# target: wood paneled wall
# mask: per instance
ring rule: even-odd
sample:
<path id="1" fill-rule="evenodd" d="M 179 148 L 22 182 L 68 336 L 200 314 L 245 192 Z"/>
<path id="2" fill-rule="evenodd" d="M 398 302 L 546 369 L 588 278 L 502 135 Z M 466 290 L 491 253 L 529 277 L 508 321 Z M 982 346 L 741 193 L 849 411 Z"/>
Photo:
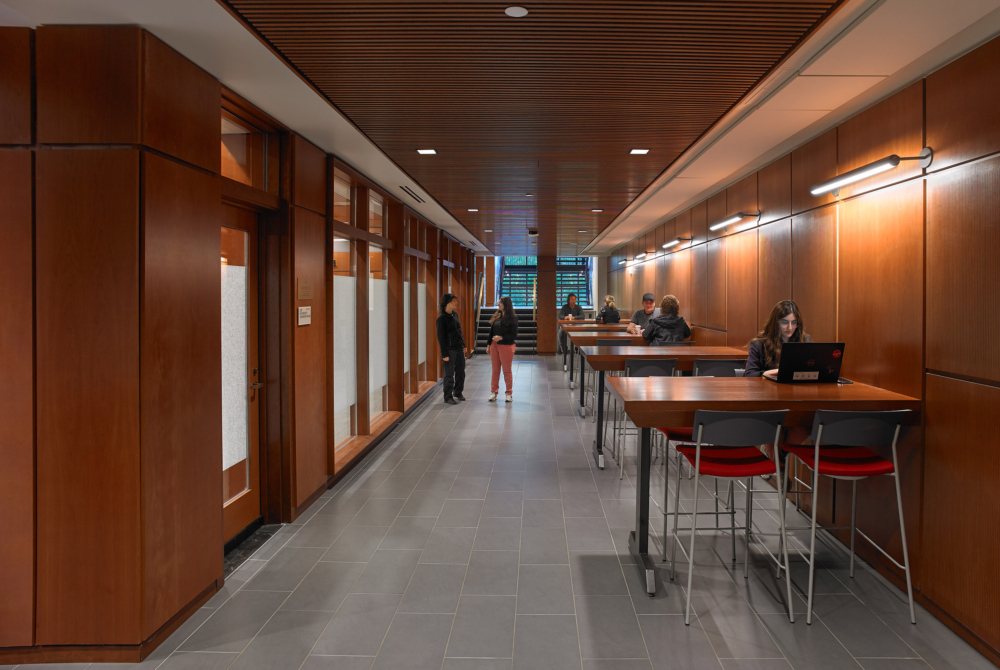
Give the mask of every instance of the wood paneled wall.
<path id="1" fill-rule="evenodd" d="M 1000 662 L 1000 576 L 990 562 L 1000 530 L 996 505 L 996 440 L 989 419 L 1000 407 L 1000 305 L 995 296 L 1000 279 L 1000 137 L 994 113 L 1000 96 L 1000 39 L 995 39 L 810 141 L 659 227 L 663 239 L 693 235 L 691 247 L 623 268 L 617 260 L 632 258 L 637 244 L 630 242 L 612 252 L 608 285 L 624 312 L 637 308 L 645 290 L 677 294 L 698 342 L 742 347 L 763 324 L 777 300 L 795 299 L 813 340 L 846 342 L 844 376 L 925 400 L 923 427 L 909 431 L 900 447 L 904 508 L 918 599 L 995 662 Z M 898 557 L 901 549 L 892 481 L 880 478 L 859 484 L 859 527 Z M 839 196 L 812 197 L 809 186 L 888 155 L 914 156 L 926 145 L 935 149 L 934 164 L 924 172 L 913 162 L 841 190 Z M 703 222 L 752 207 L 755 185 L 761 225 L 709 241 Z M 849 513 L 849 487 L 841 483 L 818 503 L 821 518 L 841 524 Z M 871 548 L 859 545 L 859 554 L 900 585 L 902 574 Z"/>
<path id="2" fill-rule="evenodd" d="M 35 393 L 33 300 L 34 296 L 34 236 L 32 210 L 32 153 L 25 151 L 0 151 L 0 266 L 0 343 L 0 370 L 4 371 L 6 382 L 0 386 L 0 472 L 0 509 L 4 510 L 0 524 L 3 540 L 0 544 L 0 573 L 5 597 L 0 598 L 0 646 L 29 646 L 33 639 L 35 545 L 34 540 L 34 397 Z M 5 30 L 0 29 L 0 42 Z"/>
<path id="3" fill-rule="evenodd" d="M 537 332 L 536 349 L 539 355 L 555 354 L 557 350 L 557 331 L 555 319 L 550 316 L 555 314 L 559 306 L 556 303 L 557 294 L 556 283 L 556 256 L 538 256 L 537 261 L 537 284 L 536 289 L 537 303 Z"/>

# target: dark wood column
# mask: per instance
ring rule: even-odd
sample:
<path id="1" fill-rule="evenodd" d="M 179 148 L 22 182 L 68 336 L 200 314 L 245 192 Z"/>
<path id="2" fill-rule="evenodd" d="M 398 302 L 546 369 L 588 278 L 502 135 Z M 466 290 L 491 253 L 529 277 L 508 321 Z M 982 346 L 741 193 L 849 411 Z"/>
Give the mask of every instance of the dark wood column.
<path id="1" fill-rule="evenodd" d="M 356 422 L 358 435 L 370 435 L 369 382 L 369 370 L 368 359 L 369 337 L 368 305 L 369 301 L 369 258 L 367 241 L 356 240 L 352 243 L 356 246 L 356 285 L 357 289 L 356 304 L 356 355 L 357 389 Z M 355 186 L 352 211 L 352 225 L 360 230 L 368 231 L 369 189 L 365 186 Z"/>
<path id="2" fill-rule="evenodd" d="M 404 347 L 409 343 L 404 342 L 403 313 L 403 301 L 407 298 L 403 294 L 404 272 L 404 222 L 405 210 L 403 205 L 391 201 L 388 205 L 388 219 L 386 225 L 386 235 L 393 243 L 393 248 L 387 251 L 388 267 L 388 411 L 403 411 L 405 394 L 403 372 Z"/>

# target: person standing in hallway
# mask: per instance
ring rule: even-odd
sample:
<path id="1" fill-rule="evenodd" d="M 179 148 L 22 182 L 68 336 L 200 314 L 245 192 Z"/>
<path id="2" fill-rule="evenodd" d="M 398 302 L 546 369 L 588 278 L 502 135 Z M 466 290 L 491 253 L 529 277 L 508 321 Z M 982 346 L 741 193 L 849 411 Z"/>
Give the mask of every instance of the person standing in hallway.
<path id="1" fill-rule="evenodd" d="M 502 369 L 506 387 L 506 402 L 512 402 L 512 386 L 513 382 L 512 363 L 518 330 L 518 320 L 511 301 L 509 297 L 505 296 L 500 299 L 498 311 L 491 317 L 490 326 L 490 337 L 487 348 L 492 363 L 491 394 L 489 398 L 491 402 L 497 399 L 499 391 L 499 380 Z"/>
<path id="2" fill-rule="evenodd" d="M 615 303 L 615 298 L 611 295 L 607 295 L 604 300 L 605 304 L 601 309 L 596 319 L 600 324 L 616 324 L 620 323 L 620 314 L 616 308 Z"/>
<path id="3" fill-rule="evenodd" d="M 804 323 L 796 303 L 790 300 L 785 300 L 777 303 L 772 310 L 764 329 L 750 343 L 744 377 L 759 377 L 763 376 L 774 377 L 778 374 L 782 345 L 786 342 L 812 342 L 811 338 L 805 331 Z"/>
<path id="4" fill-rule="evenodd" d="M 643 309 L 634 312 L 630 321 L 627 332 L 634 335 L 641 334 L 643 329 L 646 328 L 650 320 L 658 316 L 658 310 L 654 309 L 655 298 L 652 293 L 647 293 L 643 295 L 642 301 Z"/>
<path id="5" fill-rule="evenodd" d="M 465 400 L 463 394 L 465 378 L 465 357 L 467 350 L 457 312 L 459 301 L 457 295 L 447 293 L 442 296 L 440 304 L 440 314 L 436 322 L 437 337 L 442 354 L 443 366 L 443 380 L 444 402 L 453 405 Z"/>
<path id="6" fill-rule="evenodd" d="M 570 320 L 581 319 L 584 315 L 582 307 L 577 304 L 577 299 L 575 293 L 570 293 L 567 297 L 567 302 L 560 310 L 558 316 L 560 320 L 566 319 Z M 560 329 L 560 341 L 561 351 L 565 351 L 567 346 L 567 337 L 565 332 Z"/>
<path id="7" fill-rule="evenodd" d="M 691 330 L 684 318 L 679 316 L 679 300 L 673 295 L 667 295 L 661 300 L 660 314 L 649 321 L 647 326 L 641 331 L 643 338 L 653 346 L 662 345 L 672 342 L 682 342 L 691 336 Z"/>

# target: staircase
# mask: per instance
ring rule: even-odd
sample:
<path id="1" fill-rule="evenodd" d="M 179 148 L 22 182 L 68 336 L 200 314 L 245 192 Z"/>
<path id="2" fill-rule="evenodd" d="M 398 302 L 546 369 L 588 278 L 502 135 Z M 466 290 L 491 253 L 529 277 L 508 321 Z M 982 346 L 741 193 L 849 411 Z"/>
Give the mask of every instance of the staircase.
<path id="1" fill-rule="evenodd" d="M 532 318 L 532 308 L 516 308 L 515 312 L 519 321 L 518 336 L 516 342 L 516 353 L 527 353 L 534 354 L 537 350 L 537 324 Z M 490 324 L 490 319 L 496 311 L 496 307 L 484 307 L 481 312 L 476 334 L 475 353 L 485 354 L 489 338 Z"/>

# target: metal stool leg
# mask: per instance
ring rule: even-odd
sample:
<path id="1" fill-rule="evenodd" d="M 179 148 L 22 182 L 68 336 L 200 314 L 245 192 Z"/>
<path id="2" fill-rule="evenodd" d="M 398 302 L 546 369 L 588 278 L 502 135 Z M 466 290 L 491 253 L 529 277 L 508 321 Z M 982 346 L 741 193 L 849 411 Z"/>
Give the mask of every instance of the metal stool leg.
<path id="1" fill-rule="evenodd" d="M 747 478 L 746 505 L 746 516 L 745 543 L 745 555 L 744 578 L 748 579 L 748 573 L 750 546 L 750 536 L 752 520 L 752 484 L 753 478 Z"/>
<path id="2" fill-rule="evenodd" d="M 730 481 L 728 490 L 727 501 L 731 523 L 732 558 L 732 561 L 735 565 L 736 559 L 735 543 L 736 541 L 735 514 L 735 481 Z"/>
<path id="3" fill-rule="evenodd" d="M 818 470 L 813 469 L 811 500 L 811 531 L 809 565 L 808 595 L 807 614 L 807 624 L 811 624 L 812 620 L 812 609 L 814 590 L 815 552 L 817 521 L 816 517 L 818 505 L 816 503 L 818 491 Z"/>
<path id="4" fill-rule="evenodd" d="M 677 458 L 676 468 L 675 499 L 673 525 L 673 531 L 671 541 L 671 566 L 670 579 L 673 580 L 675 576 L 675 569 L 676 547 L 678 526 L 681 472 L 681 460 L 682 456 L 678 451 Z M 664 563 L 666 560 L 666 551 L 664 547 Z"/>
<path id="5" fill-rule="evenodd" d="M 685 625 L 689 625 L 690 621 L 690 614 L 691 594 L 693 583 L 694 554 L 697 519 L 699 477 L 698 467 L 700 458 L 696 457 L 694 484 L 694 491 L 693 512 L 691 516 L 691 531 L 689 551 L 689 559 L 686 602 L 685 613 Z"/>
<path id="6" fill-rule="evenodd" d="M 855 545 L 856 523 L 857 484 L 857 480 L 852 481 L 851 521 L 850 540 L 850 553 L 851 551 L 849 576 L 853 579 L 855 570 Z"/>
<path id="7" fill-rule="evenodd" d="M 789 617 L 790 623 L 794 623 L 794 601 L 792 597 L 791 579 L 787 546 L 787 541 L 785 515 L 786 502 L 785 498 L 784 477 L 779 483 L 779 506 L 780 538 L 781 546 L 784 550 L 784 566 L 786 582 L 786 596 L 788 605 Z M 781 552 L 779 549 L 779 561 L 781 557 Z"/>
<path id="8" fill-rule="evenodd" d="M 897 503 L 900 527 L 906 580 L 910 612 L 910 619 L 912 624 L 916 624 L 912 587 L 910 566 L 908 553 L 903 508 L 901 494 L 900 472 L 896 452 L 896 442 L 894 438 L 892 449 L 894 472 L 893 476 L 895 480 Z M 897 439 L 900 430 L 897 426 Z"/>

